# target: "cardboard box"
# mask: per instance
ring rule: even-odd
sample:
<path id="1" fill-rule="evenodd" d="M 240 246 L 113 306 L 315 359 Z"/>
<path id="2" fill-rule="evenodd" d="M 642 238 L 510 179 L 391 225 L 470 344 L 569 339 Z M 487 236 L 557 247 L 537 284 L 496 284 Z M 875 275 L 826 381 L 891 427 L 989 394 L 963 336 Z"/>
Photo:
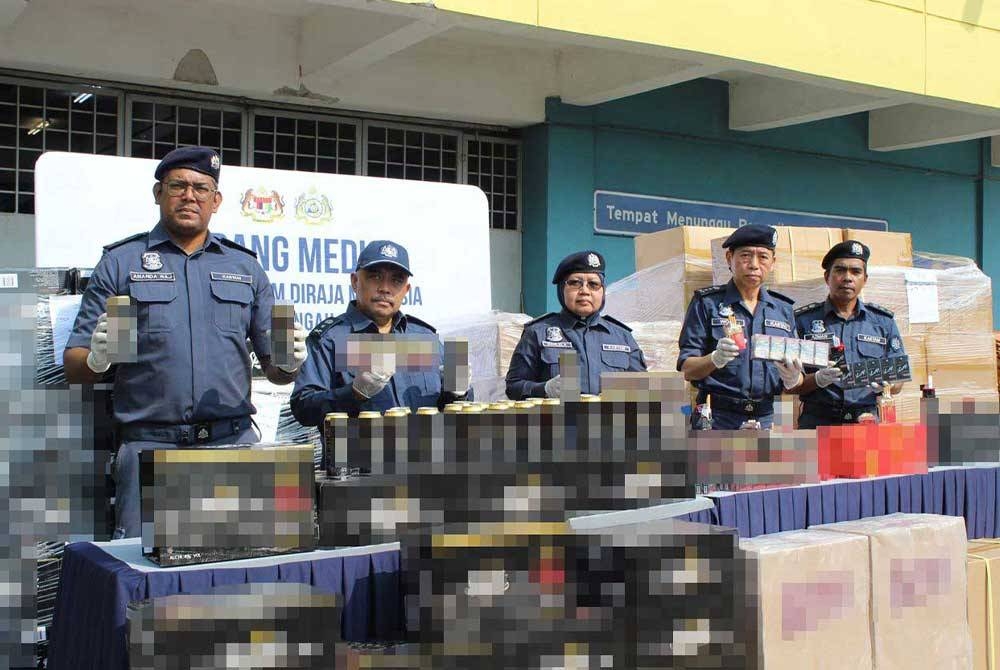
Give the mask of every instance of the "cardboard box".
<path id="1" fill-rule="evenodd" d="M 938 397 L 950 399 L 968 396 L 981 398 L 985 400 L 996 398 L 997 374 L 994 339 L 991 332 L 953 332 L 946 336 L 931 336 L 926 338 L 927 372 L 932 376 Z"/>
<path id="2" fill-rule="evenodd" d="M 821 261 L 831 247 L 843 240 L 841 229 L 831 228 L 787 227 L 778 226 L 778 240 L 775 251 L 776 260 L 767 284 L 783 284 L 814 279 L 822 279 L 823 273 Z M 712 257 L 713 284 L 721 284 L 727 282 L 732 276 L 725 258 L 725 251 L 722 247 L 724 236 L 711 241 Z"/>
<path id="3" fill-rule="evenodd" d="M 637 271 L 650 267 L 674 258 L 681 258 L 684 264 L 684 274 L 692 279 L 705 280 L 705 286 L 711 285 L 712 263 L 711 239 L 726 237 L 732 232 L 733 228 L 683 226 L 634 237 L 635 259 L 635 267 Z"/>
<path id="4" fill-rule="evenodd" d="M 871 621 L 874 644 L 875 667 L 881 670 L 900 670 L 916 668 L 965 670 L 972 666 L 972 644 L 966 611 L 967 599 L 967 579 L 966 532 L 963 518 L 925 514 L 893 514 L 885 516 L 845 522 L 812 526 L 812 530 L 822 530 L 866 536 L 869 541 L 872 593 Z"/>
<path id="5" fill-rule="evenodd" d="M 910 233 L 886 232 L 847 228 L 843 230 L 843 239 L 859 241 L 870 248 L 871 253 L 868 265 L 913 266 L 913 247 Z"/>
<path id="6" fill-rule="evenodd" d="M 863 536 L 814 530 L 798 530 L 740 540 L 740 549 L 745 553 L 748 597 L 757 610 L 748 614 L 757 617 L 757 657 L 760 670 L 797 670 L 805 666 L 825 670 L 848 668 L 863 670 L 873 668 L 872 659 L 869 600 L 871 589 L 867 539 Z"/>
<path id="7" fill-rule="evenodd" d="M 973 644 L 973 652 L 974 670 L 990 670 L 990 653 L 996 661 L 1000 661 L 1000 621 L 989 621 L 990 602 L 995 616 L 1000 612 L 1000 552 L 1000 542 L 970 541 L 968 549 L 968 594 L 967 609 Z"/>

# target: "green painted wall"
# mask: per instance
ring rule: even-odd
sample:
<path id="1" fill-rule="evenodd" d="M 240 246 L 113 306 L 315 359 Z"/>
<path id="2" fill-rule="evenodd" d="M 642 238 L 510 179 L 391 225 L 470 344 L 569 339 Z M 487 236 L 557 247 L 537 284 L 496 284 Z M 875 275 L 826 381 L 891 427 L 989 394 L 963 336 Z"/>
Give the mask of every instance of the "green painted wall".
<path id="1" fill-rule="evenodd" d="M 570 252 L 592 247 L 607 255 L 610 282 L 634 272 L 633 239 L 593 233 L 593 192 L 602 189 L 757 206 L 888 219 L 890 231 L 911 232 L 916 249 L 982 259 L 983 269 L 995 277 L 1000 270 L 1000 170 L 989 169 L 988 141 L 974 141 L 896 152 L 872 152 L 867 149 L 867 114 L 861 114 L 769 131 L 741 133 L 727 129 L 728 94 L 725 82 L 700 80 L 593 107 L 573 107 L 551 98 L 547 104 L 547 122 L 525 132 L 524 277 L 525 310 L 532 315 L 559 307 L 548 279 L 557 261 Z M 980 215 L 983 240 L 976 232 Z"/>

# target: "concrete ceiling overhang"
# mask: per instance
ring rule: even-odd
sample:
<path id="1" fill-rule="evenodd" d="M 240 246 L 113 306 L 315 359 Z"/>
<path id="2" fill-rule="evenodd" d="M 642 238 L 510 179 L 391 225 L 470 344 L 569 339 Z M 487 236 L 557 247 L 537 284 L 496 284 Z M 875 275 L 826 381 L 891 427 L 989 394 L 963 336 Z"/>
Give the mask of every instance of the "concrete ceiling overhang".
<path id="1" fill-rule="evenodd" d="M 219 93 L 276 103 L 286 102 L 346 109 L 518 127 L 545 121 L 545 98 L 559 97 L 568 104 L 590 106 L 707 76 L 729 82 L 729 128 L 747 133 L 869 111 L 869 147 L 885 152 L 1000 134 L 1000 109 L 815 75 L 725 56 L 442 10 L 430 3 L 375 0 L 169 0 L 135 2 L 123 0 L 0 0 L 0 67 Z M 204 50 L 218 78 L 218 86 L 202 86 L 173 80 L 178 62 L 192 49 Z"/>

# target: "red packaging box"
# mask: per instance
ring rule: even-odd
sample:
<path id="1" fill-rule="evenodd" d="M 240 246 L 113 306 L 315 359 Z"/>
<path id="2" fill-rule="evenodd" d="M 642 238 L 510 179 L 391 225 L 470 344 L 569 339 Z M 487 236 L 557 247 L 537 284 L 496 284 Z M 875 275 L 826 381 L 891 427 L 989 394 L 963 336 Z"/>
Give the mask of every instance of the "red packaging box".
<path id="1" fill-rule="evenodd" d="M 817 428 L 819 447 L 819 474 L 821 479 L 842 478 L 859 478 L 875 476 L 914 474 L 927 473 L 927 435 L 926 426 L 919 424 L 852 424 L 839 426 L 825 426 Z"/>

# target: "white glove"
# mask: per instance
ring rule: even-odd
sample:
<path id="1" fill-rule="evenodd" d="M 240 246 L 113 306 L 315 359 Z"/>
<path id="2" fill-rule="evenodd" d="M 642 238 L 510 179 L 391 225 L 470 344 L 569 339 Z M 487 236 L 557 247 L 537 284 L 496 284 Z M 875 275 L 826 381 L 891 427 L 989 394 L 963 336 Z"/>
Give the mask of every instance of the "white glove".
<path id="1" fill-rule="evenodd" d="M 358 374 L 355 378 L 352 385 L 354 390 L 360 395 L 367 399 L 369 399 L 382 391 L 388 383 L 392 375 L 374 371 L 365 371 Z"/>
<path id="2" fill-rule="evenodd" d="M 724 337 L 718 340 L 717 347 L 711 354 L 711 360 L 717 369 L 725 366 L 739 355 L 739 349 L 734 340 L 728 337 Z"/>
<path id="3" fill-rule="evenodd" d="M 86 360 L 87 366 L 94 372 L 100 374 L 105 372 L 110 368 L 110 364 L 108 356 L 108 320 L 107 313 L 102 313 L 99 317 L 92 335 L 90 350 Z"/>
<path id="4" fill-rule="evenodd" d="M 867 388 L 877 395 L 883 393 L 885 389 L 884 385 L 877 382 L 870 382 Z"/>
<path id="5" fill-rule="evenodd" d="M 279 366 L 278 367 L 288 373 L 295 373 L 307 359 L 307 350 L 306 341 L 307 333 L 303 327 L 299 324 L 295 322 L 293 334 L 293 365 L 289 367 Z"/>
<path id="6" fill-rule="evenodd" d="M 797 358 L 791 358 L 786 356 L 783 361 L 776 361 L 775 364 L 778 369 L 781 379 L 786 390 L 791 389 L 799 385 L 802 381 L 804 377 L 804 372 L 801 361 Z"/>
<path id="7" fill-rule="evenodd" d="M 843 375 L 843 371 L 838 367 L 827 367 L 819 370 L 815 373 L 815 380 L 817 387 L 824 388 L 841 379 Z"/>
<path id="8" fill-rule="evenodd" d="M 544 386 L 546 397 L 551 398 L 558 398 L 561 394 L 561 376 L 557 375 L 546 382 Z"/>

